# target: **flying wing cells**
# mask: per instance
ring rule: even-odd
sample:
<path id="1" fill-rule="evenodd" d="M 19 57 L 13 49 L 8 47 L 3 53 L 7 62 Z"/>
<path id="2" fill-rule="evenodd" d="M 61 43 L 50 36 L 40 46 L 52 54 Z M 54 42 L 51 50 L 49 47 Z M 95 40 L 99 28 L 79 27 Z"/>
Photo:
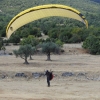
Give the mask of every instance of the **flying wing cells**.
<path id="1" fill-rule="evenodd" d="M 75 19 L 79 21 L 80 21 L 85 24 L 88 29 L 88 23 L 84 16 L 77 10 L 71 7 L 63 5 L 55 4 L 50 4 L 46 5 L 42 5 L 27 9 L 21 12 L 12 19 L 9 23 L 6 30 L 6 35 L 8 39 L 11 35 L 13 33 L 19 28 L 24 25 L 36 20 L 47 17 L 56 16 L 65 17 Z"/>

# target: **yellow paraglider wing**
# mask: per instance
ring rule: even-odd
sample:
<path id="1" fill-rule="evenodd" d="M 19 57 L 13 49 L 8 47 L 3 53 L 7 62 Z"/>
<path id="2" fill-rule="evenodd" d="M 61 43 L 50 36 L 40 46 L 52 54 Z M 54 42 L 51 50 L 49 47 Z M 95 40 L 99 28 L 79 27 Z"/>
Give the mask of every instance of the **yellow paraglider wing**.
<path id="1" fill-rule="evenodd" d="M 15 31 L 22 26 L 33 21 L 43 18 L 52 16 L 56 16 L 67 17 L 72 18 L 78 20 L 82 22 L 86 25 L 87 28 L 88 26 L 88 25 L 87 21 L 83 15 L 78 11 L 75 9 L 64 5 L 54 4 L 48 4 L 50 5 L 45 5 L 37 6 L 32 8 L 26 9 L 28 10 L 23 11 L 14 17 L 10 22 L 7 27 L 6 32 L 7 38 L 9 38 L 14 31 Z"/>

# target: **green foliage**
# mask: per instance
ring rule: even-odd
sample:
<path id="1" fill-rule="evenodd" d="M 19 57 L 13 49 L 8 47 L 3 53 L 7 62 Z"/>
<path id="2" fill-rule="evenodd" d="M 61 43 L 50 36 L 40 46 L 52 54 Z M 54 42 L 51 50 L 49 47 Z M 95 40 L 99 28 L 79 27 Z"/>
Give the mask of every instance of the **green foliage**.
<path id="1" fill-rule="evenodd" d="M 2 44 L 0 40 L 0 49 L 1 51 Z"/>
<path id="2" fill-rule="evenodd" d="M 39 40 L 35 37 L 33 35 L 29 35 L 27 38 L 23 38 L 21 42 L 19 43 L 22 45 L 30 44 L 31 45 L 34 47 L 35 47 L 39 44 Z"/>
<path id="3" fill-rule="evenodd" d="M 26 28 L 22 29 L 24 30 L 19 31 L 21 37 L 23 38 L 28 37 L 29 33 L 28 29 Z"/>
<path id="4" fill-rule="evenodd" d="M 85 41 L 85 40 L 89 35 L 91 33 L 91 29 L 90 28 L 86 29 L 84 28 L 77 33 L 75 34 L 78 34 L 80 36 L 81 40 L 81 41 Z"/>
<path id="5" fill-rule="evenodd" d="M 2 50 L 4 51 L 4 55 L 5 54 L 5 50 L 6 50 L 5 46 L 2 46 L 1 49 Z"/>
<path id="6" fill-rule="evenodd" d="M 33 35 L 29 35 L 27 38 L 23 38 L 21 42 L 19 43 L 22 45 L 31 44 L 32 41 L 35 37 Z"/>
<path id="7" fill-rule="evenodd" d="M 20 42 L 20 38 L 18 34 L 12 34 L 11 38 L 10 36 L 9 42 L 14 43 L 16 44 Z"/>
<path id="8" fill-rule="evenodd" d="M 100 0 L 90 0 L 92 1 L 100 3 Z"/>
<path id="9" fill-rule="evenodd" d="M 60 40 L 65 43 L 69 43 L 69 40 L 72 36 L 72 34 L 68 32 L 62 32 L 59 37 Z"/>
<path id="10" fill-rule="evenodd" d="M 14 50 L 13 53 L 17 56 L 15 57 L 20 57 L 26 61 L 23 63 L 28 64 L 27 58 L 31 55 L 34 54 L 34 49 L 31 45 L 27 44 L 25 45 L 19 46 L 21 47 L 17 50 Z"/>
<path id="11" fill-rule="evenodd" d="M 81 37 L 79 35 L 75 34 L 73 34 L 73 36 L 69 39 L 69 43 L 80 43 L 81 41 Z"/>
<path id="12" fill-rule="evenodd" d="M 60 40 L 58 38 L 58 41 L 57 39 L 55 43 L 61 47 L 62 47 L 64 43 Z"/>
<path id="13" fill-rule="evenodd" d="M 91 35 L 88 37 L 87 38 L 83 43 L 83 46 L 82 47 L 86 49 L 92 54 L 100 54 L 100 36 L 98 37 L 95 36 L 95 35 Z"/>
<path id="14" fill-rule="evenodd" d="M 0 34 L 2 37 L 6 36 L 6 28 L 9 22 L 15 15 L 24 10 L 28 8 L 40 5 L 47 4 L 62 4 L 73 7 L 82 12 L 82 14 L 86 16 L 86 20 L 87 19 L 89 23 L 89 27 L 91 26 L 95 27 L 93 26 L 100 26 L 100 21 L 99 23 L 100 17 L 100 4 L 96 3 L 90 1 L 92 0 L 77 0 L 73 1 L 69 0 L 66 1 L 66 0 L 35 0 L 15 0 L 17 1 L 11 0 L 0 0 Z M 65 26 L 73 27 L 78 26 L 76 27 L 81 27 L 85 26 L 81 23 L 75 20 L 74 20 L 67 18 L 55 17 L 52 17 L 48 18 L 44 18 L 26 25 L 16 31 L 18 32 L 20 37 L 22 38 L 23 37 L 28 37 L 26 36 L 31 35 L 40 36 L 40 34 L 41 36 L 40 31 L 42 31 L 46 34 L 49 32 L 47 31 L 53 30 L 51 29 L 57 27 L 57 25 L 62 26 L 62 25 Z M 58 34 L 58 32 L 54 32 L 56 33 L 53 33 L 53 37 L 55 37 L 55 34 Z M 37 32 L 38 30 L 38 34 Z"/>
<path id="15" fill-rule="evenodd" d="M 21 56 L 23 58 L 23 57 L 28 57 L 30 55 L 30 51 L 32 50 L 32 46 L 27 44 L 25 45 L 20 46 L 19 49 L 17 50 L 18 52 L 16 52 L 16 50 L 14 50 L 14 53 L 18 57 L 18 56 Z M 17 53 L 17 54 L 16 54 Z"/>
<path id="16" fill-rule="evenodd" d="M 21 42 L 19 43 L 22 45 L 30 44 L 34 49 L 34 53 L 37 49 L 37 45 L 39 44 L 39 40 L 32 35 L 30 35 L 26 38 L 23 38 Z M 30 60 L 32 60 L 31 54 L 32 55 L 30 52 Z"/>
<path id="17" fill-rule="evenodd" d="M 34 35 L 36 37 L 37 35 L 37 37 L 41 36 L 40 29 L 36 27 L 33 27 L 33 29 L 30 33 L 30 35 Z"/>
<path id="18" fill-rule="evenodd" d="M 58 49 L 58 45 L 52 42 L 44 42 L 42 45 L 42 51 L 47 54 L 49 53 L 47 52 L 52 52 L 56 53 L 56 52 Z"/>
<path id="19" fill-rule="evenodd" d="M 60 48 L 59 47 L 58 45 L 52 42 L 48 41 L 49 42 L 44 42 L 42 45 L 42 52 L 46 54 L 47 56 L 47 60 L 51 60 L 50 57 L 51 53 L 59 53 Z"/>
<path id="20" fill-rule="evenodd" d="M 41 32 L 42 32 L 47 35 L 49 35 L 50 39 L 52 42 L 56 42 L 59 45 L 61 45 L 63 41 L 63 43 L 74 43 L 81 42 L 85 41 L 83 47 L 89 50 L 89 52 L 95 54 L 99 54 L 99 50 L 100 44 L 99 46 L 100 28 L 100 4 L 91 1 L 95 1 L 98 2 L 99 0 L 60 0 L 21 0 L 0 0 L 0 36 L 2 37 L 6 36 L 6 28 L 9 22 L 15 15 L 24 10 L 28 8 L 40 5 L 49 4 L 63 4 L 75 8 L 81 12 L 85 16 L 88 21 L 89 25 L 89 27 L 87 30 L 82 23 L 73 19 L 66 18 L 62 17 L 51 17 L 45 18 L 35 21 L 23 26 L 16 31 L 16 35 L 11 37 L 10 40 L 11 42 L 15 43 L 19 43 L 19 38 L 24 38 L 21 43 L 22 45 L 29 44 L 36 47 L 36 46 L 39 42 L 39 40 L 34 38 L 34 39 L 29 38 L 28 36 L 31 35 L 35 35 L 33 36 L 37 37 L 41 36 Z M 2 43 L 0 40 L 0 47 L 2 47 Z M 91 38 L 93 38 L 94 41 L 97 41 L 95 42 L 93 42 Z M 41 40 L 42 43 L 45 40 Z M 92 34 L 93 36 L 93 37 L 91 36 Z M 94 44 L 95 43 L 95 45 L 91 45 Z M 27 36 L 28 38 L 27 40 Z"/>
<path id="21" fill-rule="evenodd" d="M 56 28 L 52 28 L 48 33 L 48 34 L 50 38 L 54 38 L 54 39 L 58 38 L 59 32 L 60 31 Z"/>

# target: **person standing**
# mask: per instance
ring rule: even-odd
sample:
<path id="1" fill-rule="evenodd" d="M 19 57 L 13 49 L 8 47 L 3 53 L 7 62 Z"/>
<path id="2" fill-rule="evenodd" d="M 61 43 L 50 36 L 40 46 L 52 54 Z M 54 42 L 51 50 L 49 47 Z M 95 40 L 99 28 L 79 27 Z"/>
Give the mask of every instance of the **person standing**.
<path id="1" fill-rule="evenodd" d="M 52 80 L 53 76 L 52 72 L 50 72 L 47 70 L 45 74 L 47 77 L 47 82 L 49 88 L 50 86 L 50 80 Z"/>

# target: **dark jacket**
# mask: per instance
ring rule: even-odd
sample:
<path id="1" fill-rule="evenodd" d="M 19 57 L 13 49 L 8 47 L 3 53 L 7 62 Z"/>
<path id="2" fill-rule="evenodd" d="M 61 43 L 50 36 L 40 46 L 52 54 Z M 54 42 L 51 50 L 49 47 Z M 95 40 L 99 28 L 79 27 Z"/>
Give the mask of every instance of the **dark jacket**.
<path id="1" fill-rule="evenodd" d="M 45 74 L 46 75 L 48 80 L 52 80 L 53 76 L 52 72 L 50 72 L 47 70 Z"/>
<path id="2" fill-rule="evenodd" d="M 49 79 L 50 76 L 50 72 L 47 70 L 45 74 Z"/>

